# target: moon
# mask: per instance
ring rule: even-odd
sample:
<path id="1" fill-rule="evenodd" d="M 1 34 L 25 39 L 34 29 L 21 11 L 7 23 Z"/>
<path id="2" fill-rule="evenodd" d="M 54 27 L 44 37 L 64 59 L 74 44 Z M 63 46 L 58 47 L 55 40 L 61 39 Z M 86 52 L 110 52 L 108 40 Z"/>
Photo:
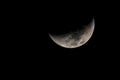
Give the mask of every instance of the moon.
<path id="1" fill-rule="evenodd" d="M 85 28 L 81 29 L 78 29 L 74 31 L 61 35 L 53 35 L 49 33 L 50 38 L 58 45 L 65 48 L 76 48 L 81 46 L 88 42 L 88 41 L 91 37 L 94 31 L 95 24 L 95 20 L 93 18 L 92 20 L 89 24 L 82 26 Z"/>

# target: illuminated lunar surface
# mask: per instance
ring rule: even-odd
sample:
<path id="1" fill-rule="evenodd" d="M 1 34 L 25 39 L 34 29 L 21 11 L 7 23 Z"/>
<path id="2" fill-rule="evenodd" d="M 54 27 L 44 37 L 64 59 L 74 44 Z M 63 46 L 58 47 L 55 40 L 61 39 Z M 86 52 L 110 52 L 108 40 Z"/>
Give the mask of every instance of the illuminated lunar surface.
<path id="1" fill-rule="evenodd" d="M 73 32 L 68 33 L 63 35 L 57 36 L 56 36 L 49 34 L 50 38 L 58 45 L 62 47 L 69 48 L 75 48 L 79 47 L 83 45 L 87 42 L 88 42 L 88 41 L 91 37 L 93 33 L 95 24 L 94 19 L 87 25 L 84 26 L 86 27 L 82 30 L 79 30 L 79 29 Z"/>

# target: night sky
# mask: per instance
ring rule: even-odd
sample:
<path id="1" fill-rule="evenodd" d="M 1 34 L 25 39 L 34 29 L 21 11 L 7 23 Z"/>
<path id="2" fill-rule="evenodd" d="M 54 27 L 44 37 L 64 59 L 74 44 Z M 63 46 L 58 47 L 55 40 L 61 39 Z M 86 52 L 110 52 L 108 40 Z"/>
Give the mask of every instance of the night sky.
<path id="1" fill-rule="evenodd" d="M 85 8 L 87 9 L 82 8 L 62 7 L 56 7 L 52 6 L 54 7 L 40 8 L 41 10 L 37 10 L 39 9 L 39 7 L 34 8 L 30 8 L 26 9 L 25 7 L 22 11 L 16 11 L 16 18 L 19 18 L 19 21 L 15 20 L 16 25 L 18 25 L 16 32 L 20 33 L 19 34 L 15 36 L 21 36 L 15 40 L 19 40 L 19 43 L 17 42 L 20 46 L 15 50 L 18 51 L 18 55 L 19 59 L 21 57 L 24 59 L 32 61 L 33 60 L 37 62 L 42 61 L 57 61 L 72 60 L 77 59 L 77 61 L 92 61 L 96 59 L 100 58 L 97 53 L 97 28 L 98 24 L 96 23 L 97 21 L 97 16 L 94 10 L 95 10 L 94 8 L 92 9 L 89 7 Z M 49 33 L 63 34 L 73 30 L 73 31 L 80 27 L 89 23 L 94 17 L 95 21 L 95 28 L 92 36 L 88 42 L 82 46 L 77 48 L 71 49 L 64 48 L 60 46 L 53 42 L 49 36 Z"/>
<path id="2" fill-rule="evenodd" d="M 1 47 L 3 48 L 3 53 L 1 52 L 4 56 L 0 56 L 4 59 L 2 59 L 3 63 L 7 65 L 5 70 L 7 69 L 14 70 L 11 68 L 18 68 L 14 71 L 20 70 L 21 70 L 23 74 L 26 70 L 27 73 L 32 72 L 31 69 L 35 69 L 33 71 L 37 71 L 37 73 L 45 73 L 45 77 L 47 77 L 46 74 L 48 71 L 48 75 L 52 73 L 54 69 L 58 74 L 61 70 L 63 74 L 65 70 L 69 70 L 65 72 L 77 71 L 77 73 L 81 72 L 81 70 L 85 73 L 91 74 L 91 72 L 97 73 L 102 72 L 102 75 L 107 69 L 109 73 L 110 72 L 112 68 L 109 67 L 114 66 L 115 63 L 115 62 L 119 65 L 117 62 L 119 58 L 115 58 L 119 56 L 119 43 L 118 45 L 119 39 L 119 27 L 119 9 L 115 10 L 114 6 L 110 4 L 104 2 L 94 1 L 89 0 L 82 3 L 82 1 L 80 0 L 81 2 L 73 4 L 73 3 L 69 4 L 68 2 L 64 4 L 64 2 L 62 2 L 63 4 L 55 2 L 48 2 L 46 1 L 43 3 L 39 1 L 37 2 L 32 1 L 26 2 L 21 2 L 16 3 L 13 5 L 9 3 L 7 4 L 9 4 L 3 12 L 6 15 L 1 15 L 5 18 L 1 21 L 5 21 L 3 26 L 4 30 L 0 30 L 4 32 L 0 34 L 4 35 L 4 38 L 0 38 L 6 42 L 1 42 L 5 45 Z M 89 41 L 83 45 L 79 47 L 71 49 L 67 48 L 64 48 L 58 45 L 50 38 L 49 34 L 54 34 L 59 35 L 74 31 L 80 28 L 84 28 L 82 26 L 86 25 L 94 18 L 95 22 L 95 26 L 93 34 Z M 10 71 L 10 73 L 13 72 L 13 71 Z M 106 76 L 106 72 L 104 76 Z M 4 7 L 6 6 L 1 6 Z M 78 36 L 73 36 L 76 37 Z M 113 49 L 115 48 L 116 50 Z M 118 52 L 117 50 L 118 47 Z M 26 72 L 25 75 L 27 74 Z M 100 74 L 101 77 L 101 73 Z"/>
<path id="3" fill-rule="evenodd" d="M 67 60 L 67 58 L 72 59 L 88 60 L 92 60 L 96 58 L 97 58 L 98 55 L 96 53 L 97 44 L 96 43 L 96 33 L 97 25 L 95 25 L 95 29 L 93 34 L 89 41 L 87 43 L 80 47 L 73 49 L 69 49 L 58 46 L 57 44 L 53 42 L 49 36 L 49 33 L 63 34 L 67 32 L 68 31 L 73 30 L 77 28 L 81 27 L 81 25 L 89 24 L 87 23 L 94 17 L 96 23 L 96 15 L 92 14 L 93 13 L 83 14 L 87 12 L 82 13 L 78 11 L 72 11 L 70 10 L 66 11 L 61 11 L 57 10 L 52 12 L 50 13 L 52 14 L 46 15 L 46 14 L 39 19 L 38 19 L 34 21 L 35 23 L 34 27 L 32 25 L 30 28 L 30 35 L 28 32 L 28 34 L 30 38 L 30 43 L 28 39 L 28 43 L 30 48 L 28 48 L 28 49 L 30 53 L 31 54 L 27 53 L 32 56 L 33 55 L 35 59 L 41 59 L 50 60 L 54 59 L 59 60 Z M 70 14 L 70 11 L 72 12 Z M 58 11 L 60 12 L 57 12 Z"/>

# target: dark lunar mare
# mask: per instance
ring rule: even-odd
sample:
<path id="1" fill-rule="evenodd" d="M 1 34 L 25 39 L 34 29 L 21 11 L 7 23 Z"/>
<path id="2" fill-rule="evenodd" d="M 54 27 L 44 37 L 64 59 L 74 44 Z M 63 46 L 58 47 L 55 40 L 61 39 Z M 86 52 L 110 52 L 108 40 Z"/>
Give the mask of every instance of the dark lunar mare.
<path id="1" fill-rule="evenodd" d="M 76 46 L 81 38 L 81 34 L 78 32 L 75 32 L 71 33 L 68 39 L 64 41 L 67 43 L 68 43 L 72 40 L 74 41 L 70 44 L 73 46 Z"/>

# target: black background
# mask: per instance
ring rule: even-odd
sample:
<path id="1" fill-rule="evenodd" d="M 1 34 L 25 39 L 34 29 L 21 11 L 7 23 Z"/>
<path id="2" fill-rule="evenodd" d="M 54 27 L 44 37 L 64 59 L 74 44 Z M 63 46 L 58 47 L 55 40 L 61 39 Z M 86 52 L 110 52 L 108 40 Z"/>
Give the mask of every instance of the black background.
<path id="1" fill-rule="evenodd" d="M 64 65 L 61 67 L 67 66 L 66 69 L 70 66 L 79 67 L 83 67 L 80 69 L 93 69 L 102 70 L 102 68 L 108 69 L 108 67 L 104 67 L 107 65 L 113 63 L 118 59 L 116 55 L 117 51 L 112 48 L 116 47 L 117 41 L 113 42 L 112 41 L 117 38 L 115 37 L 119 34 L 115 35 L 113 34 L 117 32 L 116 28 L 119 24 L 117 25 L 118 21 L 115 19 L 119 17 L 115 9 L 108 4 L 101 2 L 89 1 L 91 2 L 86 2 L 72 3 L 67 3 L 63 4 L 55 3 L 52 4 L 48 2 L 47 3 L 37 2 L 22 2 L 22 4 L 18 3 L 10 6 L 12 7 L 6 7 L 8 8 L 3 10 L 7 11 L 5 13 L 4 19 L 7 20 L 4 26 L 8 26 L 9 25 L 11 27 L 5 27 L 5 30 L 9 32 L 3 34 L 7 34 L 5 41 L 5 46 L 7 50 L 3 50 L 5 51 L 5 57 L 7 57 L 8 58 L 4 60 L 6 60 L 12 64 L 12 63 L 20 66 L 20 64 L 24 65 L 28 65 L 32 64 L 31 66 L 39 67 L 40 66 L 48 68 L 48 66 L 52 65 L 51 67 L 54 65 L 62 66 L 60 64 Z M 73 49 L 69 49 L 63 48 L 55 44 L 50 38 L 48 34 L 52 31 L 55 31 L 56 28 L 60 29 L 65 28 L 65 30 L 70 29 L 62 24 L 69 25 L 76 23 L 80 16 L 80 21 L 84 24 L 84 20 L 85 22 L 86 20 L 81 19 L 81 17 L 94 17 L 95 21 L 95 29 L 93 34 L 90 40 L 84 45 L 78 48 Z M 72 19 L 76 19 L 75 21 Z"/>
<path id="2" fill-rule="evenodd" d="M 18 52 L 18 57 L 20 56 L 24 58 L 22 59 L 27 59 L 31 60 L 38 59 L 35 61 L 39 61 L 39 59 L 44 59 L 49 61 L 50 60 L 54 59 L 54 62 L 56 58 L 58 61 L 62 61 L 67 60 L 68 57 L 70 60 L 79 59 L 76 61 L 83 61 L 87 62 L 92 61 L 96 61 L 96 59 L 100 58 L 99 56 L 100 54 L 96 52 L 97 50 L 97 29 L 100 25 L 101 28 L 100 23 L 98 26 L 98 22 L 102 23 L 101 21 L 97 21 L 101 17 L 98 17 L 97 12 L 98 9 L 95 8 L 95 5 L 87 4 L 87 6 L 82 5 L 77 5 L 75 6 L 71 4 L 68 6 L 65 4 L 61 6 L 61 5 L 56 4 L 52 5 L 48 5 L 46 4 L 45 6 L 36 4 L 27 4 L 27 6 L 25 2 L 22 7 L 20 6 L 19 6 L 14 9 L 11 8 L 10 12 L 8 12 L 12 14 L 9 14 L 15 17 L 13 18 L 11 17 L 13 21 L 13 23 L 15 23 L 13 28 L 16 33 L 16 37 L 14 41 L 16 41 L 16 46 L 20 46 L 15 50 L 17 54 Z M 63 48 L 57 45 L 50 39 L 49 34 L 51 32 L 52 32 L 56 31 L 56 29 L 60 32 L 64 33 L 66 31 L 73 28 L 73 26 L 71 27 L 69 26 L 76 24 L 86 24 L 87 21 L 91 21 L 88 19 L 92 19 L 94 16 L 95 22 L 95 29 L 93 35 L 89 41 L 89 42 L 84 45 L 81 47 L 74 49 L 69 49 Z"/>

